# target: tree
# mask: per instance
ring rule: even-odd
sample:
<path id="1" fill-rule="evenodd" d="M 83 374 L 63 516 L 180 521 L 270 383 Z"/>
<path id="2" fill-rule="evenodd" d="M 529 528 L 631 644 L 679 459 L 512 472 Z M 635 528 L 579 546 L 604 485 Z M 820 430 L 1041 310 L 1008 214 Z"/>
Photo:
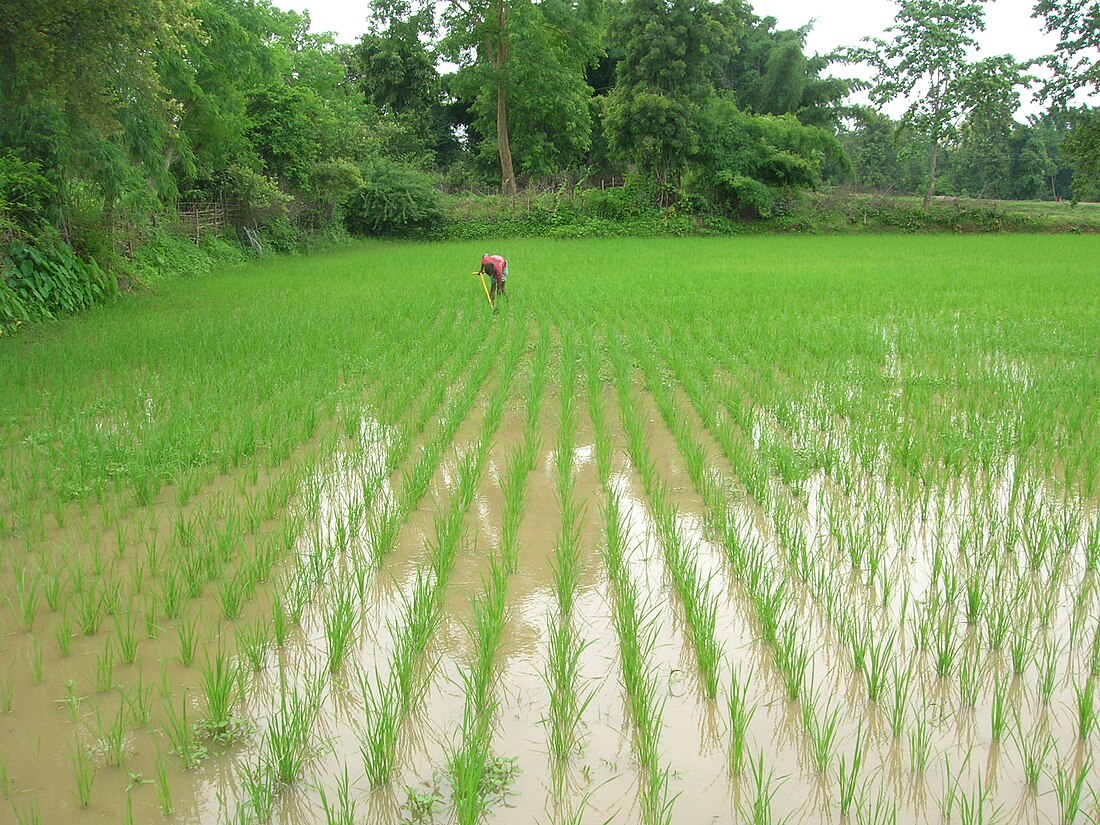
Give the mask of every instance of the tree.
<path id="1" fill-rule="evenodd" d="M 1073 111 L 1073 127 L 1063 145 L 1064 154 L 1074 165 L 1073 188 L 1073 201 L 1083 201 L 1100 200 L 1100 109 L 1084 110 Z"/>
<path id="2" fill-rule="evenodd" d="M 995 57 L 971 64 L 969 54 L 978 47 L 974 35 L 985 28 L 983 3 L 967 0 L 895 0 L 899 7 L 894 24 L 886 30 L 894 35 L 891 40 L 864 38 L 874 46 L 842 50 L 842 55 L 847 62 L 866 63 L 877 72 L 870 89 L 871 100 L 879 106 L 900 98 L 910 100 L 901 123 L 927 138 L 931 147 L 928 182 L 923 205 L 927 212 L 935 190 L 937 166 L 943 146 L 957 135 L 957 123 L 988 94 L 1000 99 L 1010 98 L 1025 81 L 1021 66 L 1009 57 Z"/>
<path id="3" fill-rule="evenodd" d="M 499 161 L 503 192 L 514 195 L 517 181 L 512 153 L 520 155 L 520 171 L 534 177 L 549 175 L 578 160 L 591 142 L 590 100 L 593 92 L 585 79 L 586 69 L 595 61 L 602 47 L 602 0 L 449 0 L 443 17 L 449 33 L 442 41 L 442 53 L 464 66 L 454 86 L 462 98 L 473 100 L 474 126 L 485 138 L 482 150 L 495 151 Z"/>
<path id="4" fill-rule="evenodd" d="M 698 147 L 700 120 L 705 105 L 714 94 L 714 55 L 729 54 L 735 24 L 725 8 L 702 0 L 627 0 L 612 23 L 611 36 L 624 56 L 617 66 L 616 85 L 607 102 L 605 124 L 611 149 L 631 162 L 656 184 L 663 202 L 678 182 L 679 177 Z"/>
<path id="5" fill-rule="evenodd" d="M 852 87 L 849 81 L 834 77 L 821 77 L 821 73 L 828 67 L 829 59 L 820 55 L 808 56 L 804 52 L 806 38 L 811 30 L 811 24 L 792 30 L 777 30 L 775 17 L 759 18 L 746 7 L 737 12 L 741 25 L 728 61 L 723 67 L 718 82 L 719 88 L 733 91 L 740 106 L 758 114 L 794 114 L 804 123 L 834 128 L 838 125 L 840 104 Z"/>
<path id="6" fill-rule="evenodd" d="M 960 139 L 958 148 L 953 157 L 953 176 L 956 189 L 979 197 L 1008 198 L 1012 196 L 1013 132 L 1016 125 L 1013 116 L 1020 103 L 1019 94 L 1014 87 L 1005 82 L 1018 68 L 1012 58 L 991 58 L 973 65 L 969 71 L 967 92 L 970 102 L 965 121 L 959 131 Z"/>
<path id="7" fill-rule="evenodd" d="M 1100 89 L 1100 0 L 1041 0 L 1035 4 L 1033 16 L 1041 20 L 1045 31 L 1058 36 L 1058 43 L 1053 54 L 1044 59 L 1052 72 L 1052 77 L 1044 86 L 1045 96 L 1064 107 L 1079 89 Z"/>

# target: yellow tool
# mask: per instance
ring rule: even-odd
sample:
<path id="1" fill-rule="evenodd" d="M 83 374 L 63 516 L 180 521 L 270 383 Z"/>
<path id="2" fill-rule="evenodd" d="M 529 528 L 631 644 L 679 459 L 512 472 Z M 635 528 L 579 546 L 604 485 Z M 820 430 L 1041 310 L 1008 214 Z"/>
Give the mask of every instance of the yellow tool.
<path id="1" fill-rule="evenodd" d="M 491 308 L 495 308 L 493 302 L 489 289 L 484 277 L 484 273 L 480 270 L 477 272 L 472 274 L 478 275 L 480 278 L 488 301 Z"/>

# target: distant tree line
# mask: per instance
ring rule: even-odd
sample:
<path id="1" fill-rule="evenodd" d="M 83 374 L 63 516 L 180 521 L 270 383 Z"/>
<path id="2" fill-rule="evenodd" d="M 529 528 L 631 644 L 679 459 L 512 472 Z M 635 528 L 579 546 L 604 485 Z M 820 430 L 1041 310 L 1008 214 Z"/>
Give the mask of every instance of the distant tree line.
<path id="1" fill-rule="evenodd" d="M 39 258 L 69 272 L 71 283 L 107 283 L 81 266 L 124 264 L 120 256 L 160 232 L 180 201 L 226 202 L 241 225 L 260 227 L 271 245 L 291 247 L 306 234 L 383 233 L 439 220 L 439 190 L 515 193 L 521 187 L 562 188 L 626 181 L 634 196 L 651 205 L 749 218 L 781 213 L 794 193 L 830 180 L 880 190 L 1020 198 L 1100 197 L 1100 114 L 1070 104 L 1077 92 L 1096 92 L 1099 72 L 1100 0 L 1038 0 L 1036 23 L 1057 36 L 1060 47 L 1047 59 L 1056 77 L 1043 88 L 1051 111 L 1022 123 L 1015 118 L 1021 88 L 1034 83 L 1026 67 L 1007 57 L 973 59 L 974 34 L 983 27 L 982 4 L 965 0 L 901 0 L 889 38 L 826 57 L 806 54 L 808 27 L 787 31 L 742 0 L 383 0 L 370 4 L 369 31 L 354 45 L 310 32 L 308 15 L 280 10 L 268 0 L 102 0 L 72 4 L 43 0 L 0 0 L 0 291 L 0 325 L 43 300 L 27 275 L 42 272 Z M 876 108 L 902 96 L 916 100 L 899 121 L 845 101 L 858 84 L 826 73 L 832 63 L 867 62 L 877 73 L 869 88 Z"/>

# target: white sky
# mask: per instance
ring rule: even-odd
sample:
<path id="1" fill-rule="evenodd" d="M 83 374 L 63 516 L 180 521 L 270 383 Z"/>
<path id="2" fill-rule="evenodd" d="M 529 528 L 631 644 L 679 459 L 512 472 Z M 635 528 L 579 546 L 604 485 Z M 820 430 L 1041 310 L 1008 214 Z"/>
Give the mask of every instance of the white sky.
<path id="1" fill-rule="evenodd" d="M 880 36 L 893 19 L 897 7 L 889 0 L 847 0 L 840 2 L 825 0 L 756 0 L 750 3 L 757 16 L 775 16 L 780 28 L 796 28 L 816 18 L 815 26 L 808 39 L 807 52 L 825 53 L 841 45 L 856 45 L 864 36 Z M 1037 57 L 1052 50 L 1056 40 L 1042 32 L 1039 21 L 1029 17 L 1035 0 L 991 0 L 986 6 L 986 31 L 978 37 L 982 55 L 1010 54 L 1020 60 Z M 309 12 L 314 32 L 333 31 L 340 42 L 354 42 L 365 31 L 369 3 L 343 0 L 273 0 L 281 8 Z M 1039 111 L 1040 107 L 1029 101 L 1026 94 L 1020 116 Z M 855 67 L 835 66 L 832 72 L 853 77 L 859 73 Z M 891 114 L 901 113 L 902 106 Z"/>

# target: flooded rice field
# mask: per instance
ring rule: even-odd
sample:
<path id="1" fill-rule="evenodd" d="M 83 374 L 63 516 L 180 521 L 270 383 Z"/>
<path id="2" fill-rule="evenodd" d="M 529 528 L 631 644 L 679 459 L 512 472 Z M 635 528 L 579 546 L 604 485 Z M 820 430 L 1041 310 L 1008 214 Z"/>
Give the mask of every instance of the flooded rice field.
<path id="1" fill-rule="evenodd" d="M 34 450 L 7 448 L 0 654 L 0 822 L 356 823 L 360 822 L 669 823 L 1071 823 L 1097 820 L 1100 635 L 1097 446 L 1096 352 L 1058 362 L 1041 348 L 981 331 L 964 340 L 950 313 L 917 335 L 901 316 L 860 325 L 820 318 L 809 342 L 773 337 L 765 306 L 736 334 L 705 315 L 677 326 L 644 300 L 620 316 L 555 304 L 541 317 L 520 310 L 462 325 L 443 309 L 424 327 L 411 312 L 395 321 L 421 333 L 398 347 L 375 343 L 374 371 L 324 410 L 295 443 L 194 466 L 140 495 L 129 483 L 87 484 L 85 494 L 51 495 L 58 478 L 95 477 L 92 461 L 33 474 Z M 106 427 L 115 443 L 134 431 Z M 813 357 L 826 345 L 844 358 Z"/>

